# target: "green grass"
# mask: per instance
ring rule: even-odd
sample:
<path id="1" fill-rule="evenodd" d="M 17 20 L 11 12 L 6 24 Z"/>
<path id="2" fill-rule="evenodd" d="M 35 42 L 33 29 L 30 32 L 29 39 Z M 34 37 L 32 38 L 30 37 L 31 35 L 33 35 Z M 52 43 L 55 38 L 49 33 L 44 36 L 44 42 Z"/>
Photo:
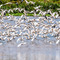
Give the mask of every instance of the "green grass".
<path id="1" fill-rule="evenodd" d="M 50 14 L 46 14 L 46 16 L 52 16 Z"/>
<path id="2" fill-rule="evenodd" d="M 34 16 L 34 14 L 29 14 L 31 13 L 27 14 L 27 16 Z"/>
<path id="3" fill-rule="evenodd" d="M 23 15 L 23 13 L 9 13 L 14 16 L 19 16 Z M 10 16 L 9 15 L 7 12 L 6 16 Z"/>
<path id="4" fill-rule="evenodd" d="M 24 15 L 24 13 L 9 13 L 14 16 L 19 16 Z M 34 14 L 32 13 L 28 13 L 27 16 L 34 16 Z M 46 16 L 52 16 L 50 14 L 46 14 Z M 6 15 L 7 16 L 9 16 L 8 12 Z M 42 16 L 41 13 L 40 16 Z M 38 14 L 37 13 L 37 15 L 38 15 Z"/>

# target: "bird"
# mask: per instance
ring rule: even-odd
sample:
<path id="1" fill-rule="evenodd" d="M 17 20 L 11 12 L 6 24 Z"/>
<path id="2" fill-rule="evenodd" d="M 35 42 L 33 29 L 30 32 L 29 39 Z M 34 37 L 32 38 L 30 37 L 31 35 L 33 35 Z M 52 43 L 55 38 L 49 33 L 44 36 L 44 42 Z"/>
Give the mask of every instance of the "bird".
<path id="1" fill-rule="evenodd" d="M 60 41 L 60 40 L 57 40 L 56 43 L 57 45 Z"/>

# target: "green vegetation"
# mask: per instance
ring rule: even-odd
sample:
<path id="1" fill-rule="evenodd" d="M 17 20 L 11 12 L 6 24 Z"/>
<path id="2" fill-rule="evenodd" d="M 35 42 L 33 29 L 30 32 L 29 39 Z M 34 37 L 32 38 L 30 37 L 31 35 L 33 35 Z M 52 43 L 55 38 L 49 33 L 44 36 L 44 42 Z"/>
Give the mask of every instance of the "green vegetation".
<path id="1" fill-rule="evenodd" d="M 48 10 L 49 9 L 54 10 L 52 11 L 57 11 L 57 8 L 60 8 L 60 4 L 50 2 L 46 3 L 40 2 L 36 1 L 38 2 L 35 2 L 35 4 L 30 4 L 32 3 L 28 4 L 24 3 L 26 2 L 21 3 L 21 1 L 18 5 L 18 6 L 16 4 L 16 3 L 4 5 L 0 8 L 5 10 L 6 8 L 7 10 L 12 9 L 17 7 L 17 8 L 24 8 L 28 11 L 30 11 L 34 10 L 34 7 L 39 6 L 39 5 L 43 7 L 39 8 L 44 11 Z"/>
<path id="2" fill-rule="evenodd" d="M 4 5 L 0 8 L 5 10 L 6 8 L 7 10 L 17 8 L 25 8 L 25 10 L 30 11 L 34 10 L 34 7 L 41 6 L 43 6 L 39 8 L 43 11 L 47 11 L 49 9 L 53 12 L 57 11 L 58 12 L 57 8 L 60 8 L 60 0 L 26 0 L 29 1 L 34 1 L 36 3 L 34 4 L 30 4 L 32 3 L 26 4 L 25 0 L 23 0 L 22 4 L 21 1 L 22 0 L 1 0 L 0 3 L 0 4 L 3 3 L 3 4 L 8 2 L 12 2 L 14 4 L 10 4 Z M 19 16 L 23 14 L 23 10 L 20 14 L 19 11 L 15 11 L 12 13 L 13 12 L 9 13 L 10 14 L 14 14 L 12 15 L 18 16 L 19 14 Z M 33 14 L 26 14 L 29 16 L 33 16 Z M 16 3 L 17 1 L 18 5 Z M 8 13 L 6 14 L 7 15 L 8 15 Z M 37 12 L 37 14 L 38 14 L 38 13 Z M 48 15 L 48 14 L 47 13 L 47 15 Z"/>
<path id="3" fill-rule="evenodd" d="M 28 1 L 32 1 L 37 2 L 38 1 L 45 2 L 49 2 L 60 3 L 60 0 L 27 0 Z M 14 1 L 20 2 L 21 0 L 0 0 L 0 3 L 4 3 L 11 2 L 16 2 Z M 24 1 L 26 0 L 23 0 Z"/>
<path id="4" fill-rule="evenodd" d="M 33 12 L 32 14 L 27 14 L 27 16 L 34 16 Z"/>
<path id="5" fill-rule="evenodd" d="M 25 15 L 22 13 L 10 13 L 10 15 L 17 16 Z M 34 16 L 34 14 L 32 13 L 28 13 L 27 16 Z M 52 16 L 50 14 L 46 14 L 46 16 Z M 6 15 L 7 16 L 9 16 L 8 12 Z M 40 16 L 42 16 L 41 13 Z M 38 15 L 38 14 L 37 13 L 37 15 Z"/>
<path id="6" fill-rule="evenodd" d="M 23 13 L 9 13 L 14 16 L 19 16 L 23 15 Z M 6 16 L 10 16 L 9 15 L 7 12 Z"/>

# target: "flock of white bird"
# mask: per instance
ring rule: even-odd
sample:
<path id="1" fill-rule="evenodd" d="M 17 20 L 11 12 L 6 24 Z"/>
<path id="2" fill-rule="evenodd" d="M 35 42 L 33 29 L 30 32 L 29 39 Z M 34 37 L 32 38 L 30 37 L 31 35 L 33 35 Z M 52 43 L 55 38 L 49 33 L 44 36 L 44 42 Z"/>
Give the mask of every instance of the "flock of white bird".
<path id="1" fill-rule="evenodd" d="M 57 18 L 58 18 L 59 14 L 56 12 L 52 13 L 51 10 L 43 11 L 42 11 L 38 8 L 42 7 L 40 6 L 36 7 L 33 7 L 36 9 L 32 11 L 31 12 L 27 11 L 23 8 L 22 9 L 18 8 L 11 9 L 7 10 L 3 10 L 1 9 L 2 12 L 1 13 L 0 18 L 2 14 L 3 17 L 4 15 L 4 14 L 12 12 L 13 14 L 15 10 L 16 11 L 19 11 L 20 14 L 23 10 L 25 16 L 26 15 L 28 14 L 26 13 L 34 13 L 35 18 L 37 16 L 40 16 L 40 13 L 44 18 L 44 15 L 47 19 L 46 14 L 50 14 L 52 16 L 50 17 Z M 37 12 L 39 12 L 38 15 L 37 14 Z"/>
<path id="2" fill-rule="evenodd" d="M 12 15 L 6 16 L 3 17 L 3 11 L 2 14 L 0 17 L 1 17 L 0 20 L 0 45 L 10 42 L 14 40 L 15 40 L 18 45 L 18 47 L 24 44 L 31 43 L 35 43 L 39 45 L 40 43 L 41 45 L 41 42 L 45 44 L 53 45 L 57 45 L 60 44 L 60 21 L 55 20 L 55 18 L 49 17 L 47 17 L 47 19 L 44 17 L 35 17 L 31 18 L 24 15 L 20 16 L 19 18 Z"/>
<path id="3" fill-rule="evenodd" d="M 34 7 L 35 9 L 35 11 L 28 12 L 30 13 L 34 13 L 34 16 L 36 16 L 32 18 L 27 16 L 26 15 L 27 11 L 25 9 L 15 8 L 12 10 L 11 8 L 9 11 L 5 10 L 4 11 L 2 10 L 0 18 L 0 45 L 2 45 L 6 43 L 11 42 L 14 40 L 15 40 L 18 45 L 18 47 L 24 44 L 30 43 L 34 43 L 39 45 L 39 43 L 40 45 L 42 41 L 42 43 L 48 45 L 46 44 L 51 45 L 56 45 L 60 44 L 60 20 L 58 21 L 54 18 L 58 18 L 59 16 L 60 15 L 56 12 L 52 13 L 51 10 L 46 11 L 44 12 L 39 9 L 41 6 L 37 6 L 39 7 Z M 4 13 L 8 12 L 9 14 L 10 11 L 13 12 L 13 10 L 17 10 L 21 11 L 19 12 L 24 11 L 24 15 L 20 16 L 19 18 L 12 15 L 6 16 L 4 16 Z M 39 16 L 40 14 L 44 17 L 36 17 L 37 15 L 36 14 L 39 10 Z M 50 17 L 44 16 L 48 13 L 52 14 L 51 15 Z M 28 3 L 27 0 L 26 3 Z"/>

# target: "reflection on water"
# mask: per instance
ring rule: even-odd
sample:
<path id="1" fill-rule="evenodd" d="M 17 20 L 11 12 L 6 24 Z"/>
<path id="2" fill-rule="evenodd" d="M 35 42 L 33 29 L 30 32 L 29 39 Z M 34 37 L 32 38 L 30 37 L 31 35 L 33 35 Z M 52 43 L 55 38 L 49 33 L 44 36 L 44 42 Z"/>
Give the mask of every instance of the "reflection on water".
<path id="1" fill-rule="evenodd" d="M 35 44 L 29 45 L 31 44 L 27 45 L 22 45 L 21 47 L 17 47 L 16 43 L 9 43 L 7 44 L 6 44 L 2 46 L 0 46 L 1 50 L 0 48 L 0 60 L 60 60 L 60 49 L 59 49 L 54 46 L 45 46 L 47 47 L 38 45 L 36 46 Z"/>
<path id="2" fill-rule="evenodd" d="M 20 53 L 19 51 L 18 53 L 18 57 L 19 59 L 17 60 L 23 60 L 21 59 L 26 60 L 59 60 L 60 58 L 60 50 L 58 50 L 54 47 L 56 46 L 47 47 L 43 48 L 42 46 L 38 47 L 37 45 L 37 48 L 34 44 L 34 46 L 27 47 L 25 48 L 23 47 L 19 48 Z M 19 57 L 20 56 L 22 57 Z"/>

